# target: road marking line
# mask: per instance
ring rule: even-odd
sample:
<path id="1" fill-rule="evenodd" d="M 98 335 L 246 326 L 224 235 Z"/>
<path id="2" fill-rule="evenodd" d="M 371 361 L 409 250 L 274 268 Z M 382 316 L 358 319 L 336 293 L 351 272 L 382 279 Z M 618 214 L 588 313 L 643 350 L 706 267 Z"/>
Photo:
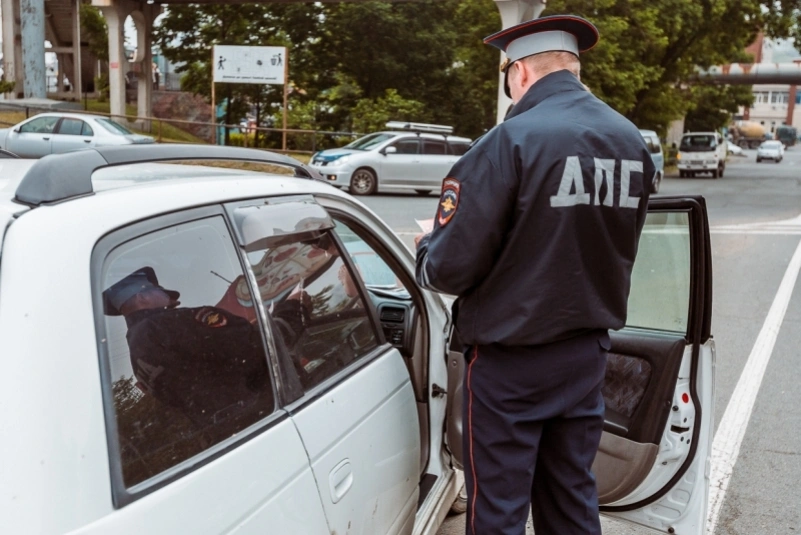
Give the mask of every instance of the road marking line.
<path id="1" fill-rule="evenodd" d="M 720 512 L 733 471 L 760 386 L 791 298 L 801 265 L 801 243 L 800 241 L 782 280 L 767 316 L 727 407 L 713 441 L 712 450 L 707 535 L 714 535 Z"/>

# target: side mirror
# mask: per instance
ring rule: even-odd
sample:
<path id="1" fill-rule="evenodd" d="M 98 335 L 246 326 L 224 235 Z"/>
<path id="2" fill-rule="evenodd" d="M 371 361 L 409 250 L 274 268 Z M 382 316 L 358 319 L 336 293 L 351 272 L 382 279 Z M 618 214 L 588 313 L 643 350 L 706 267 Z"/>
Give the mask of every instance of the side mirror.
<path id="1" fill-rule="evenodd" d="M 15 127 L 14 129 L 13 127 L 13 132 L 18 133 L 20 132 L 20 127 Z"/>
<path id="2" fill-rule="evenodd" d="M 384 148 L 382 152 L 386 155 L 388 154 L 392 154 L 397 153 L 397 148 L 393 146 L 389 146 L 389 147 Z"/>

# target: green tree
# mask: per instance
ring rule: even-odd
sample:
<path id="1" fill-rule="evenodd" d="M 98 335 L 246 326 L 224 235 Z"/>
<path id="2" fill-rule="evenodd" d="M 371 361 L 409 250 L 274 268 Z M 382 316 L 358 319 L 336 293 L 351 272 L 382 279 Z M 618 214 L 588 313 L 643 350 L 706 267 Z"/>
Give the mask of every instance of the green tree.
<path id="1" fill-rule="evenodd" d="M 597 25 L 601 34 L 601 43 L 582 57 L 582 79 L 595 94 L 643 128 L 651 128 L 664 133 L 670 121 L 681 117 L 688 111 L 706 106 L 695 99 L 708 99 L 710 92 L 690 89 L 696 81 L 696 69 L 718 64 L 747 60 L 744 51 L 761 29 L 775 36 L 787 36 L 792 26 L 793 16 L 801 4 L 798 0 L 765 1 L 753 0 L 667 0 L 656 2 L 649 0 L 549 0 L 547 13 L 573 13 L 587 18 Z M 737 89 L 719 95 L 742 102 L 742 93 Z M 729 109 L 728 103 L 720 108 Z"/>
<path id="2" fill-rule="evenodd" d="M 367 98 L 359 100 L 353 110 L 354 119 L 353 124 L 355 130 L 361 132 L 369 132 L 384 129 L 387 122 L 391 120 L 406 121 L 417 121 L 426 120 L 427 116 L 425 105 L 418 101 L 402 98 L 395 89 L 386 89 L 384 96 L 374 99 Z"/>
<path id="3" fill-rule="evenodd" d="M 82 33 L 88 42 L 89 51 L 97 58 L 102 61 L 108 61 L 108 30 L 106 22 L 99 9 L 89 4 L 81 3 L 79 13 Z"/>
<path id="4" fill-rule="evenodd" d="M 753 94 L 750 86 L 738 85 L 723 86 L 715 85 L 697 85 L 691 88 L 691 100 L 692 104 L 685 118 L 685 129 L 691 131 L 715 131 L 727 126 L 731 123 L 731 118 L 738 110 L 740 106 L 750 106 L 753 102 Z"/>

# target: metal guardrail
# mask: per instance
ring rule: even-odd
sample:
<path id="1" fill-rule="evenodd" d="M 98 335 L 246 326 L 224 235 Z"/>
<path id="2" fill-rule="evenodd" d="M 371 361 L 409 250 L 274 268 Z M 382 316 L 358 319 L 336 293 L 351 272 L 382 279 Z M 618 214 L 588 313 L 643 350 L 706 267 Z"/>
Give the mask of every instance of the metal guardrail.
<path id="1" fill-rule="evenodd" d="M 202 127 L 220 130 L 224 133 L 226 129 L 231 133 L 242 137 L 242 144 L 232 144 L 228 146 L 241 146 L 247 148 L 258 148 L 281 153 L 289 153 L 312 154 L 318 151 L 318 137 L 339 137 L 356 138 L 365 134 L 354 132 L 346 132 L 283 128 L 260 127 L 250 126 L 244 127 L 240 124 L 233 124 L 185 120 L 168 118 L 125 114 L 113 114 L 104 112 L 79 109 L 60 109 L 46 108 L 27 105 L 23 106 L 13 104 L 13 101 L 0 101 L 0 110 L 24 111 L 26 119 L 40 113 L 70 113 L 102 116 L 116 120 L 125 118 L 125 122 L 119 121 L 123 126 L 145 131 L 156 138 L 159 143 L 182 143 L 211 144 L 205 141 L 197 142 L 165 138 L 163 124 L 179 127 L 183 126 Z M 299 148 L 296 143 L 292 149 L 284 148 L 253 146 L 257 141 L 256 133 L 263 134 L 265 139 L 268 134 L 277 133 L 283 137 L 284 133 L 297 135 L 310 136 L 308 148 Z M 0 120 L 0 125 L 9 126 L 16 124 Z M 188 134 L 194 137 L 200 137 L 186 130 L 182 129 Z M 137 128 L 137 125 L 146 128 Z"/>

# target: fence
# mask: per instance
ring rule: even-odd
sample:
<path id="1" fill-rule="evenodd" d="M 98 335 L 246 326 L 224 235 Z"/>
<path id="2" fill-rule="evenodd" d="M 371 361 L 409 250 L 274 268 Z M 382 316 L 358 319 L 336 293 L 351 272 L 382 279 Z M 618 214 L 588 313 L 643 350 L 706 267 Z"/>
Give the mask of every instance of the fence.
<path id="1" fill-rule="evenodd" d="M 124 114 L 114 114 L 96 111 L 44 108 L 26 105 L 22 106 L 3 100 L 0 104 L 0 111 L 24 113 L 25 119 L 40 113 L 70 113 L 102 116 L 110 118 L 124 126 L 153 136 L 157 142 L 168 143 L 209 143 L 216 139 L 219 144 L 247 147 L 267 149 L 278 152 L 286 152 L 310 154 L 326 148 L 337 147 L 363 134 L 352 132 L 322 131 L 318 130 L 272 128 L 220 123 L 153 117 L 146 117 Z M 0 115 L 0 125 L 12 126 L 23 120 L 15 118 L 12 123 Z"/>

